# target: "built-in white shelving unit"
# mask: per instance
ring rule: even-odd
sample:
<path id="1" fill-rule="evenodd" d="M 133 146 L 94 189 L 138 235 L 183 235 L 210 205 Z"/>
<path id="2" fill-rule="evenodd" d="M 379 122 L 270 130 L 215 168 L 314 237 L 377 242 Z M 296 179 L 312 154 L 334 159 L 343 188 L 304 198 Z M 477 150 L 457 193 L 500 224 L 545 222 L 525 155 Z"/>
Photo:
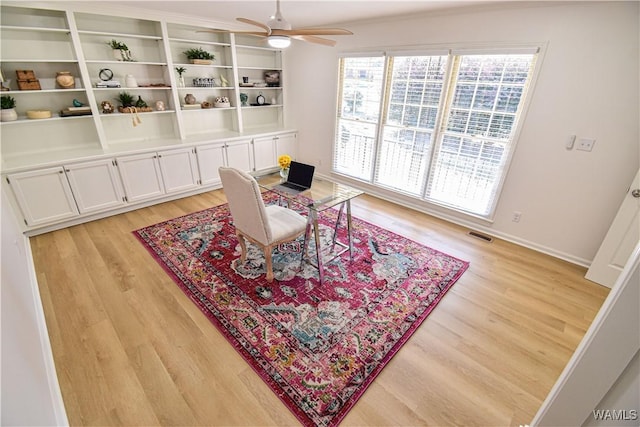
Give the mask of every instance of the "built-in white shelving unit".
<path id="1" fill-rule="evenodd" d="M 280 153 L 296 157 L 297 133 L 292 129 L 285 129 L 281 51 L 261 46 L 262 39 L 208 31 L 206 27 L 145 17 L 119 16 L 58 8 L 52 1 L 50 9 L 14 4 L 1 6 L 1 67 L 8 90 L 1 93 L 16 100 L 17 121 L 0 121 L 2 186 L 8 186 L 15 212 L 24 219 L 25 232 L 34 234 L 205 191 L 220 185 L 218 166 L 226 165 L 253 172 L 275 169 Z M 20 90 L 16 80 L 16 70 L 32 70 L 42 87 L 38 90 Z M 192 64 L 183 52 L 199 47 L 216 56 L 211 64 Z M 152 110 L 118 111 L 119 97 L 124 91 Z M 78 103 L 90 107 L 91 115 L 61 117 L 61 111 Z M 62 88 L 57 85 L 56 74 L 65 70 L 75 77 L 75 88 Z M 116 56 L 109 45 L 111 39 L 126 44 L 131 54 L 131 60 Z M 51 118 L 30 120 L 26 115 L 27 110 L 50 110 Z M 109 74 L 121 87 L 97 87 Z M 113 112 L 104 111 L 103 102 L 109 102 L 115 107 Z M 187 94 L 196 97 L 196 104 L 186 105 Z M 182 80 L 176 68 L 185 68 Z M 264 102 L 257 106 L 259 94 Z"/>
<path id="2" fill-rule="evenodd" d="M 52 161 L 80 158 L 90 153 L 117 152 L 135 149 L 137 143 L 144 147 L 189 143 L 234 135 L 238 136 L 282 129 L 284 124 L 282 80 L 277 87 L 265 87 L 265 72 L 282 73 L 282 51 L 260 46 L 261 39 L 254 37 L 236 37 L 232 34 L 210 32 L 204 27 L 156 20 L 59 10 L 12 6 L 3 6 L 0 29 L 2 42 L 2 70 L 11 90 L 2 94 L 14 97 L 17 103 L 18 121 L 0 123 L 3 138 L 2 151 L 2 171 L 30 166 L 32 159 L 47 158 L 38 154 L 49 153 Z M 118 112 L 102 113 L 101 102 L 108 101 L 118 108 L 118 97 L 121 92 L 126 92 L 144 101 L 153 111 L 134 114 Z M 42 90 L 18 90 L 15 70 L 33 70 L 41 85 Z M 183 52 L 192 48 L 201 48 L 214 55 L 216 59 L 209 65 L 191 64 Z M 73 105 L 74 99 L 91 107 L 92 116 L 60 117 L 59 111 Z M 128 45 L 133 61 L 116 60 L 108 43 L 112 39 Z M 76 78 L 75 89 L 57 88 L 55 78 L 58 71 L 68 71 Z M 107 70 L 122 85 L 118 88 L 96 88 L 102 70 Z M 26 119 L 26 110 L 43 109 L 52 111 L 52 119 Z M 194 95 L 198 103 L 212 108 L 185 107 L 185 96 Z M 127 75 L 133 76 L 139 87 L 126 87 Z M 184 87 L 176 71 L 179 66 L 187 70 L 183 73 Z M 264 95 L 265 105 L 255 106 L 259 94 Z M 229 100 L 229 106 L 214 105 L 223 97 Z M 247 95 L 247 106 L 242 105 L 241 94 Z M 165 106 L 161 112 L 156 106 L 159 100 Z M 250 88 L 243 83 L 243 76 L 249 81 Z"/>

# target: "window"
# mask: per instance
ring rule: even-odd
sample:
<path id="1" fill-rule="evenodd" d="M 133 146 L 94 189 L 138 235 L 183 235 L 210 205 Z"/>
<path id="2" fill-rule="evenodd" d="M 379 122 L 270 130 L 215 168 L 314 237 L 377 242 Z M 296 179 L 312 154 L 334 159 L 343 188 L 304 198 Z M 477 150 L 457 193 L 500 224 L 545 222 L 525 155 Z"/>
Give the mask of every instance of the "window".
<path id="1" fill-rule="evenodd" d="M 435 203 L 484 217 L 491 217 L 507 167 L 518 121 L 535 62 L 536 53 L 476 54 L 449 54 L 415 56 L 401 55 L 366 57 L 346 57 L 341 59 L 339 104 L 336 142 L 334 152 L 334 171 Z"/>

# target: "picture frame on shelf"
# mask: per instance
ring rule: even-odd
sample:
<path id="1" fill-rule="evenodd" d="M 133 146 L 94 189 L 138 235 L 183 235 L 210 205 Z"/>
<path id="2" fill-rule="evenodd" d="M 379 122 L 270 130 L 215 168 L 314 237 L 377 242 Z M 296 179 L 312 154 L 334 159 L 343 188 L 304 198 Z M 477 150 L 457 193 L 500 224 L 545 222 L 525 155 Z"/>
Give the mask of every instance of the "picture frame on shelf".
<path id="1" fill-rule="evenodd" d="M 264 74 L 264 79 L 267 86 L 272 87 L 279 87 L 280 85 L 280 71 L 265 71 Z"/>

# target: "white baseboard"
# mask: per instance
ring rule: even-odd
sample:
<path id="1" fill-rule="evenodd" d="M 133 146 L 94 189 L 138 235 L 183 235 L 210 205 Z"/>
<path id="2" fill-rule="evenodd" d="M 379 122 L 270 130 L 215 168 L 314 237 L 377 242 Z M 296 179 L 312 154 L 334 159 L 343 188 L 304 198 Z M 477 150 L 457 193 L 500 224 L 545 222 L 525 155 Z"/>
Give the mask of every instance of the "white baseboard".
<path id="1" fill-rule="evenodd" d="M 449 213 L 444 210 L 439 210 L 429 207 L 426 202 L 422 202 L 405 197 L 398 193 L 394 194 L 391 190 L 386 190 L 336 174 L 330 176 L 322 174 L 316 174 L 320 177 L 364 189 L 366 193 L 382 199 L 444 220 L 470 229 L 497 238 L 519 245 L 586 268 L 590 267 L 591 261 L 586 259 L 575 256 L 510 234 L 501 232 L 484 225 L 482 223 L 490 224 L 492 222 L 486 219 L 469 215 L 473 220 L 468 219 Z"/>

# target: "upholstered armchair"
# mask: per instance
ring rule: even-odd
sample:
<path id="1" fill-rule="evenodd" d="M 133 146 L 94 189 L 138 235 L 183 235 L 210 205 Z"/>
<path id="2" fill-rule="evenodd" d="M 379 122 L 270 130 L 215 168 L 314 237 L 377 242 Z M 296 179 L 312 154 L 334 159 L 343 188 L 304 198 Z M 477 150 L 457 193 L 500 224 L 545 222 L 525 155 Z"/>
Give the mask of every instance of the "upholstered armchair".
<path id="1" fill-rule="evenodd" d="M 273 279 L 272 249 L 282 243 L 294 240 L 305 232 L 307 224 L 307 219 L 295 211 L 281 206 L 273 205 L 265 206 L 259 187 L 255 179 L 250 175 L 234 168 L 220 167 L 219 172 L 222 182 L 225 195 L 227 199 L 241 249 L 240 263 L 244 263 L 246 259 L 246 239 L 262 248 L 265 255 L 266 278 L 270 283 Z"/>

